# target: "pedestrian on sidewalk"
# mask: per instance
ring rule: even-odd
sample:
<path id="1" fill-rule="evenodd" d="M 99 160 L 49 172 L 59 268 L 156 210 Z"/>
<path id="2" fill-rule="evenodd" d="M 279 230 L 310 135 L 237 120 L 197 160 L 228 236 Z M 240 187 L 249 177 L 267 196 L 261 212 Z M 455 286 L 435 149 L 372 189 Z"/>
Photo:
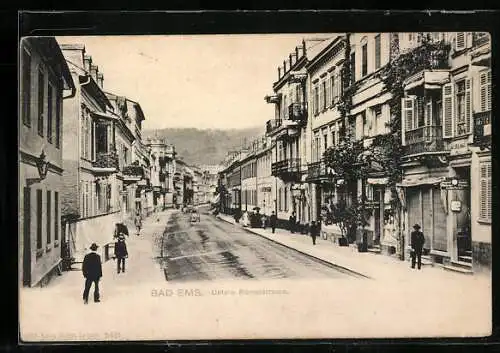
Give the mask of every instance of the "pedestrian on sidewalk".
<path id="1" fill-rule="evenodd" d="M 128 227 L 123 223 L 116 223 L 115 226 L 114 237 L 115 239 L 119 237 L 120 234 L 126 235 L 128 238 L 129 234 Z"/>
<path id="2" fill-rule="evenodd" d="M 271 215 L 269 220 L 270 226 L 272 229 L 272 233 L 275 233 L 276 224 L 277 222 L 277 218 L 274 211 L 272 211 Z"/>
<path id="3" fill-rule="evenodd" d="M 310 230 L 310 234 L 312 238 L 313 245 L 317 244 L 316 243 L 316 238 L 318 234 L 318 227 L 315 221 L 312 221 L 311 223 Z"/>
<path id="4" fill-rule="evenodd" d="M 128 258 L 128 254 L 127 247 L 125 241 L 125 237 L 122 235 L 120 235 L 117 242 L 115 242 L 115 255 L 117 262 L 117 273 L 124 272 L 125 272 L 125 259 Z"/>
<path id="5" fill-rule="evenodd" d="M 420 271 L 421 267 L 421 259 L 423 246 L 425 242 L 425 238 L 423 232 L 420 231 L 421 228 L 419 224 L 416 224 L 413 226 L 414 230 L 411 234 L 411 249 L 412 247 L 411 256 L 411 268 L 413 269 L 415 268 L 415 264 L 417 261 L 417 267 Z"/>
<path id="6" fill-rule="evenodd" d="M 137 213 L 135 219 L 134 218 L 134 223 L 136 228 L 137 236 L 141 235 L 140 234 L 140 232 L 142 225 L 142 220 L 139 213 Z"/>
<path id="7" fill-rule="evenodd" d="M 295 211 L 293 211 L 289 218 L 289 229 L 291 233 L 295 233 L 296 224 L 296 220 L 297 220 Z"/>
<path id="8" fill-rule="evenodd" d="M 96 252 L 98 248 L 97 244 L 93 243 L 90 247 L 91 252 L 85 256 L 82 266 L 82 272 L 85 279 L 85 286 L 83 294 L 84 305 L 88 303 L 88 299 L 90 288 L 94 282 L 94 302 L 100 302 L 99 281 L 102 276 L 102 268 L 101 259 L 100 255 Z"/>

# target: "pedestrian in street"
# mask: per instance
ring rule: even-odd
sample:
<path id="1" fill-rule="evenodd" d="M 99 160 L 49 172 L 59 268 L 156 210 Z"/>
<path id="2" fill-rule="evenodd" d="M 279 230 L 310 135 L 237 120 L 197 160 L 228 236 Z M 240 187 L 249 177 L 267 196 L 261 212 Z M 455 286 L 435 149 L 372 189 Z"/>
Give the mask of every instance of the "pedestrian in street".
<path id="1" fill-rule="evenodd" d="M 423 246 L 425 242 L 425 238 L 423 232 L 420 231 L 421 228 L 419 224 L 416 224 L 413 226 L 414 230 L 411 234 L 411 249 L 412 247 L 411 256 L 411 268 L 413 269 L 415 268 L 415 264 L 417 261 L 417 267 L 420 271 L 421 267 L 421 259 Z"/>
<path id="2" fill-rule="evenodd" d="M 272 233 L 275 233 L 276 224 L 277 222 L 277 218 L 274 211 L 272 211 L 269 221 L 270 222 L 270 226 L 272 229 Z"/>
<path id="3" fill-rule="evenodd" d="M 142 221 L 139 213 L 137 213 L 135 219 L 134 218 L 134 222 L 136 229 L 136 233 L 139 237 L 140 234 L 140 232 L 142 225 Z"/>
<path id="4" fill-rule="evenodd" d="M 90 247 L 91 252 L 85 256 L 82 266 L 82 272 L 85 279 L 85 286 L 83 294 L 84 305 L 88 303 L 88 299 L 90 288 L 94 282 L 94 302 L 100 302 L 99 281 L 102 276 L 102 268 L 101 259 L 100 255 L 96 252 L 98 248 L 97 244 L 93 243 Z"/>
<path id="5" fill-rule="evenodd" d="M 296 223 L 296 215 L 295 211 L 293 211 L 289 218 L 289 230 L 292 232 L 290 233 L 295 233 Z"/>
<path id="6" fill-rule="evenodd" d="M 128 238 L 129 234 L 128 228 L 125 224 L 121 223 L 116 223 L 115 225 L 114 238 L 116 239 L 121 234 L 126 235 Z"/>
<path id="7" fill-rule="evenodd" d="M 318 234 L 318 227 L 315 221 L 312 221 L 311 223 L 310 230 L 310 234 L 312 238 L 313 245 L 317 244 L 316 243 L 316 238 Z"/>
<path id="8" fill-rule="evenodd" d="M 124 272 L 125 272 L 125 259 L 128 258 L 128 253 L 124 235 L 120 235 L 117 242 L 115 242 L 115 249 L 114 249 L 117 262 L 117 273 Z"/>

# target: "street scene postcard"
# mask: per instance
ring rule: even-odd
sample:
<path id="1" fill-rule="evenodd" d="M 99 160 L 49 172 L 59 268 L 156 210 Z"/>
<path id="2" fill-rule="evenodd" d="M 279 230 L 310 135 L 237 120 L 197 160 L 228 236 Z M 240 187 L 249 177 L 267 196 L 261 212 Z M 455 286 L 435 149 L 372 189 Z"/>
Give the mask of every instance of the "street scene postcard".
<path id="1" fill-rule="evenodd" d="M 486 337 L 492 334 L 491 254 L 492 190 L 491 136 L 492 116 L 491 36 L 484 32 L 383 32 L 379 33 L 303 33 L 273 34 L 23 37 L 19 46 L 19 175 L 19 340 L 28 342 L 262 339 Z"/>

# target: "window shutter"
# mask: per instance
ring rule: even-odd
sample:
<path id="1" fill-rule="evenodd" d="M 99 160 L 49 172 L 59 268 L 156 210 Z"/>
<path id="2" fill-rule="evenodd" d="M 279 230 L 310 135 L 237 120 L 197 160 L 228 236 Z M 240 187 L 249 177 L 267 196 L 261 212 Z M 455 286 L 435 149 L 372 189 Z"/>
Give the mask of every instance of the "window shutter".
<path id="1" fill-rule="evenodd" d="M 402 115 L 401 113 L 402 119 L 402 144 L 406 146 L 406 132 L 413 129 L 414 113 L 414 105 L 415 107 L 414 101 L 415 101 L 413 97 L 406 97 L 402 99 Z"/>
<path id="2" fill-rule="evenodd" d="M 491 200 L 492 196 L 491 191 L 491 162 L 486 162 L 481 164 L 480 171 L 480 217 L 481 219 L 490 221 L 492 216 L 491 211 Z"/>
<path id="3" fill-rule="evenodd" d="M 458 51 L 465 49 L 466 45 L 466 32 L 458 32 L 456 33 L 455 50 Z"/>
<path id="4" fill-rule="evenodd" d="M 466 130 L 467 134 L 471 134 L 472 122 L 472 114 L 471 101 L 472 97 L 471 92 L 471 80 L 466 78 L 465 83 L 465 105 L 466 125 Z"/>
<path id="5" fill-rule="evenodd" d="M 480 107 L 479 111 L 483 112 L 491 110 L 491 70 L 486 70 L 488 71 L 481 72 L 479 76 L 480 96 L 480 101 L 479 103 Z"/>
<path id="6" fill-rule="evenodd" d="M 443 114 L 443 138 L 449 138 L 453 137 L 454 116 L 453 83 L 448 83 L 443 86 L 443 110 L 442 108 Z"/>

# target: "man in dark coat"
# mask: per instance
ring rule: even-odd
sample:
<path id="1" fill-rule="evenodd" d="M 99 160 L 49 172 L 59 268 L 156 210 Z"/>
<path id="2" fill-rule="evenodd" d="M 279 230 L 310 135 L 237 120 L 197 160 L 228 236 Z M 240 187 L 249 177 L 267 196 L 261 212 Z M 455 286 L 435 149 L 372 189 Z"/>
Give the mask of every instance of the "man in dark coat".
<path id="1" fill-rule="evenodd" d="M 270 226 L 272 229 L 272 233 L 275 233 L 276 224 L 277 222 L 277 218 L 274 211 L 273 210 L 269 220 Z"/>
<path id="2" fill-rule="evenodd" d="M 83 299 L 85 304 L 89 303 L 88 302 L 88 298 L 91 285 L 94 283 L 94 302 L 100 302 L 99 285 L 99 281 L 102 276 L 102 270 L 101 259 L 100 255 L 96 253 L 98 247 L 94 242 L 90 247 L 91 252 L 89 254 L 85 255 L 82 267 L 82 272 L 85 279 L 85 288 L 83 294 Z"/>
<path id="3" fill-rule="evenodd" d="M 316 238 L 318 234 L 318 227 L 315 221 L 312 221 L 311 223 L 310 230 L 310 234 L 312 238 L 313 244 L 314 246 L 316 242 Z"/>
<path id="4" fill-rule="evenodd" d="M 128 254 L 127 247 L 125 241 L 125 237 L 122 235 L 120 235 L 117 242 L 115 242 L 115 248 L 114 250 L 117 261 L 117 273 L 124 272 L 125 272 L 125 258 L 129 257 L 128 256 Z"/>
<path id="5" fill-rule="evenodd" d="M 420 230 L 420 225 L 416 224 L 415 223 L 414 227 L 414 231 L 412 231 L 411 236 L 411 249 L 412 247 L 411 260 L 412 258 L 411 268 L 415 268 L 415 262 L 417 262 L 417 266 L 420 271 L 421 267 L 421 258 L 423 246 L 425 242 L 425 238 L 423 233 Z"/>
<path id="6" fill-rule="evenodd" d="M 290 233 L 295 233 L 296 223 L 296 213 L 294 212 L 292 212 L 291 216 L 289 218 L 289 230 L 292 232 Z"/>

